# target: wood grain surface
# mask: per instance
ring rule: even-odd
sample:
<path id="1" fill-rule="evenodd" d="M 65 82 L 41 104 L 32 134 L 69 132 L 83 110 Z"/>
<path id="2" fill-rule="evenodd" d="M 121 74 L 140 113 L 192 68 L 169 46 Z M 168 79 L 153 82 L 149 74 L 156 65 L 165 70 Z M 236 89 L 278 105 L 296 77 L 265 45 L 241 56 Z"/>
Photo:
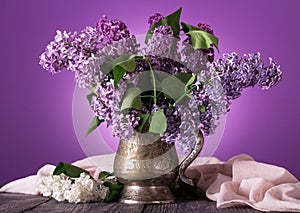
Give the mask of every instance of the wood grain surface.
<path id="1" fill-rule="evenodd" d="M 44 197 L 40 195 L 29 195 L 10 193 L 0 193 L 0 212 L 3 213 L 28 212 L 35 212 L 39 213 L 48 212 L 58 213 L 63 212 L 69 213 L 86 212 L 97 213 L 101 212 L 139 213 L 143 212 L 148 213 L 176 213 L 174 212 L 183 213 L 201 212 L 214 213 L 218 212 L 223 213 L 249 213 L 260 212 L 255 210 L 248 207 L 239 207 L 220 209 L 216 209 L 216 203 L 208 200 L 180 200 L 173 204 L 149 204 L 145 205 L 141 204 L 138 205 L 134 204 L 125 204 L 116 202 L 110 203 L 96 203 L 74 204 L 70 204 L 66 202 L 57 202 L 56 200 Z"/>

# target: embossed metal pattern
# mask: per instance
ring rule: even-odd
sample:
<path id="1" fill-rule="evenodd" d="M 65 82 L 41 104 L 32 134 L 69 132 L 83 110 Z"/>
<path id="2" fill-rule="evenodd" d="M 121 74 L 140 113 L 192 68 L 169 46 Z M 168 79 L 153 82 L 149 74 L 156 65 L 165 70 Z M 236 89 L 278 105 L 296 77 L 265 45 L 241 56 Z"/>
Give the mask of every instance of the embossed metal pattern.
<path id="1" fill-rule="evenodd" d="M 143 141 L 144 137 L 143 137 L 145 133 L 137 136 L 132 137 L 129 141 L 125 141 L 124 139 L 121 139 L 119 145 L 117 152 L 117 154 L 127 159 L 144 160 L 153 159 L 157 157 L 161 156 L 171 149 L 174 145 L 172 144 L 168 144 L 161 141 L 159 137 L 158 139 L 153 138 L 154 141 L 150 143 L 144 142 Z"/>
<path id="2" fill-rule="evenodd" d="M 157 134 L 149 134 L 145 133 L 141 134 L 137 133 L 136 136 L 132 137 L 129 141 L 121 140 L 120 141 L 114 164 L 114 172 L 119 181 L 125 185 L 121 195 L 120 201 L 126 203 L 171 203 L 176 201 L 172 193 L 168 187 L 178 176 L 184 182 L 193 186 L 193 181 L 185 176 L 184 173 L 186 169 L 193 161 L 197 157 L 203 146 L 204 140 L 202 132 L 200 136 L 200 140 L 196 143 L 193 151 L 179 164 L 178 156 L 174 144 L 169 144 L 162 142 Z"/>
<path id="3" fill-rule="evenodd" d="M 179 164 L 178 157 L 174 145 L 165 143 L 159 140 L 154 142 L 150 144 L 143 145 L 142 143 L 134 143 L 134 141 L 130 141 L 120 140 L 118 151 L 114 163 L 114 172 L 116 176 L 121 179 L 128 180 L 125 182 L 132 181 L 143 180 L 156 178 L 164 176 L 170 172 L 175 178 L 175 174 L 173 171 Z M 137 137 L 133 139 L 141 140 Z"/>

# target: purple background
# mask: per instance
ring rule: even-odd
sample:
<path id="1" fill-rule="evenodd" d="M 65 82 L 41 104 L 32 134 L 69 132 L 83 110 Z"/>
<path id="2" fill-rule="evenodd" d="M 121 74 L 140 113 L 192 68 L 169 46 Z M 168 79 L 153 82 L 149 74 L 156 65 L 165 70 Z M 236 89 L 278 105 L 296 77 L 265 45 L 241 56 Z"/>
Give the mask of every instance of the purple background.
<path id="1" fill-rule="evenodd" d="M 205 21 L 213 27 L 215 33 L 220 39 L 220 49 L 221 53 L 236 51 L 240 54 L 251 52 L 260 51 L 265 61 L 270 55 L 281 64 L 284 75 L 284 79 L 280 85 L 268 91 L 262 91 L 258 88 L 245 90 L 241 98 L 232 103 L 232 110 L 228 113 L 225 131 L 222 141 L 214 155 L 225 160 L 236 154 L 245 153 L 252 155 L 256 160 L 283 166 L 289 170 L 300 179 L 299 155 L 300 145 L 300 97 L 299 44 L 300 30 L 299 25 L 300 17 L 299 13 L 300 1 L 238 1 L 186 1 L 182 3 L 169 0 L 143 1 L 100 1 L 22 1 L 0 0 L 1 51 L 1 75 L 0 80 L 1 106 L 0 115 L 1 127 L 0 184 L 35 173 L 38 168 L 47 163 L 55 164 L 61 161 L 71 162 L 86 157 L 77 141 L 73 128 L 72 119 L 72 98 L 75 82 L 71 73 L 63 72 L 55 76 L 51 76 L 38 65 L 38 56 L 43 51 L 46 44 L 53 38 L 56 29 L 75 31 L 79 31 L 87 25 L 94 25 L 102 14 L 106 14 L 111 18 L 123 19 L 133 34 L 144 34 L 148 28 L 147 17 L 157 11 L 167 14 L 176 10 L 179 6 L 183 7 L 182 19 L 195 25 L 198 21 Z"/>

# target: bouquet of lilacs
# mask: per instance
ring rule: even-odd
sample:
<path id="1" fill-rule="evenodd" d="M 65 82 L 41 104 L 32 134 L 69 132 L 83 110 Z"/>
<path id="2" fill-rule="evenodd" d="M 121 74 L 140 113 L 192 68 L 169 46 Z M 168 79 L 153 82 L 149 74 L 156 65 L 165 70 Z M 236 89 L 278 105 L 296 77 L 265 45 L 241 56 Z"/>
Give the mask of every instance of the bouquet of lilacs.
<path id="1" fill-rule="evenodd" d="M 82 88 L 88 88 L 92 91 L 87 97 L 95 116 L 86 134 L 88 134 L 94 130 L 103 122 L 112 127 L 113 136 L 129 140 L 136 133 L 152 132 L 160 135 L 162 141 L 168 143 L 174 143 L 185 152 L 191 152 L 198 137 L 199 130 L 207 135 L 213 134 L 219 123 L 220 117 L 230 110 L 230 102 L 240 96 L 243 89 L 248 87 L 259 86 L 263 89 L 268 89 L 278 83 L 282 77 L 282 73 L 278 64 L 270 58 L 269 65 L 264 64 L 259 53 L 245 54 L 241 57 L 236 52 L 223 54 L 219 59 L 215 59 L 215 52 L 218 48 L 218 38 L 214 36 L 214 32 L 208 24 L 200 23 L 194 26 L 180 21 L 181 8 L 168 16 L 157 13 L 151 16 L 148 21 L 150 27 L 146 35 L 141 41 L 140 37 L 131 35 L 126 25 L 121 20 L 110 20 L 104 15 L 94 27 L 87 27 L 79 33 L 75 32 L 58 31 L 53 41 L 50 42 L 40 57 L 40 65 L 54 75 L 64 69 L 73 71 L 78 86 Z"/>

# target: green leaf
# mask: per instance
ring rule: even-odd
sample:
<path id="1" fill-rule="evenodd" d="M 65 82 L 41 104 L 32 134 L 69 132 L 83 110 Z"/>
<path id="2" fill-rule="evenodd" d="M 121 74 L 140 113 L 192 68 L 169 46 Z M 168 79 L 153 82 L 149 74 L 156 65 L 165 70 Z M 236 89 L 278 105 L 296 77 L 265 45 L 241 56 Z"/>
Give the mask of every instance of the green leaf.
<path id="1" fill-rule="evenodd" d="M 125 70 L 129 72 L 133 72 L 134 71 L 136 67 L 135 58 L 138 57 L 139 59 L 139 56 L 132 54 L 124 54 L 114 59 L 110 62 L 113 66 L 113 67 L 118 65 L 125 69 Z"/>
<path id="2" fill-rule="evenodd" d="M 195 49 L 205 49 L 209 48 L 212 43 L 217 49 L 219 52 L 218 47 L 218 38 L 209 33 L 208 33 L 201 29 L 195 26 L 190 25 L 183 22 L 181 22 L 182 28 L 185 34 L 191 37 L 192 44 Z"/>
<path id="3" fill-rule="evenodd" d="M 179 22 L 182 9 L 181 6 L 178 10 L 167 16 L 158 22 L 152 25 L 148 31 L 146 37 L 145 41 L 147 42 L 151 37 L 154 29 L 159 26 L 166 25 L 170 26 L 172 29 L 174 38 L 179 36 L 180 29 L 180 25 Z"/>
<path id="4" fill-rule="evenodd" d="M 162 134 L 166 131 L 167 127 L 167 120 L 163 109 L 160 109 L 156 111 L 152 116 L 150 125 L 149 132 L 155 133 Z"/>
<path id="5" fill-rule="evenodd" d="M 206 107 L 204 105 L 200 105 L 199 107 L 198 105 L 198 110 L 203 113 L 206 112 Z"/>
<path id="6" fill-rule="evenodd" d="M 95 87 L 89 87 L 89 90 L 97 95 L 97 91 Z"/>
<path id="7" fill-rule="evenodd" d="M 133 72 L 135 70 L 136 66 L 135 60 L 138 60 L 142 58 L 142 57 L 137 55 L 131 54 L 124 54 L 114 59 L 112 59 L 104 63 L 101 67 L 102 71 L 109 73 L 114 67 L 119 65 L 120 66 L 124 69 L 129 72 Z"/>
<path id="8" fill-rule="evenodd" d="M 104 120 L 98 120 L 100 119 L 96 116 L 95 116 L 90 124 L 88 129 L 85 135 L 85 137 L 86 137 L 100 125 Z"/>
<path id="9" fill-rule="evenodd" d="M 128 60 L 122 62 L 117 64 L 117 65 L 121 67 L 127 71 L 129 72 L 133 72 L 135 70 L 136 66 L 135 59 L 130 57 Z"/>
<path id="10" fill-rule="evenodd" d="M 111 173 L 107 171 L 101 171 L 99 174 L 98 179 L 103 180 L 109 176 L 111 176 Z"/>
<path id="11" fill-rule="evenodd" d="M 98 95 L 94 93 L 96 92 L 92 92 L 90 93 L 86 96 L 89 103 L 91 105 L 92 98 L 95 96 L 96 96 Z"/>
<path id="12" fill-rule="evenodd" d="M 113 68 L 114 84 L 114 88 L 116 89 L 119 82 L 122 78 L 125 75 L 126 71 L 124 68 L 119 65 L 118 65 Z"/>
<path id="13" fill-rule="evenodd" d="M 142 132 L 145 124 L 146 124 L 150 116 L 150 114 L 138 114 L 137 116 L 141 118 L 140 124 L 137 128 L 137 130 L 138 132 Z"/>
<path id="14" fill-rule="evenodd" d="M 115 184 L 111 182 L 107 181 L 106 181 L 102 184 L 105 185 L 107 187 L 108 187 L 112 190 L 118 190 L 123 189 L 123 185 L 119 184 Z"/>
<path id="15" fill-rule="evenodd" d="M 188 81 L 189 81 L 192 76 L 192 74 L 188 73 L 180 73 L 176 74 L 176 77 L 180 80 L 186 85 Z"/>
<path id="16" fill-rule="evenodd" d="M 111 190 L 109 193 L 109 194 L 107 198 L 105 198 L 104 202 L 111 202 L 115 200 L 117 200 L 115 199 L 119 196 L 120 192 L 116 190 Z"/>
<path id="17" fill-rule="evenodd" d="M 139 109 L 137 110 L 141 109 L 142 103 L 140 95 L 141 93 L 141 89 L 138 87 L 132 87 L 127 90 L 121 106 L 121 111 L 124 111 L 122 110 L 130 108 Z"/>
<path id="18" fill-rule="evenodd" d="M 111 173 L 106 171 L 101 171 L 98 178 L 99 179 L 103 181 L 106 180 L 104 179 L 108 177 L 111 176 Z"/>
<path id="19" fill-rule="evenodd" d="M 63 173 L 68 176 L 72 178 L 77 178 L 81 175 L 80 174 L 84 172 L 84 173 L 89 174 L 86 170 L 80 168 L 63 162 L 60 162 L 56 167 L 54 171 L 53 170 L 53 175 L 59 175 Z"/>
<path id="20" fill-rule="evenodd" d="M 107 62 L 102 65 L 102 70 L 107 72 L 108 74 L 112 69 L 114 81 L 114 88 L 117 88 L 117 86 L 119 82 L 125 74 L 127 72 L 134 72 L 136 68 L 136 60 L 140 60 L 144 58 L 141 56 L 136 55 L 132 54 L 125 54 Z"/>
<path id="21" fill-rule="evenodd" d="M 192 84 L 193 84 L 196 78 L 196 75 L 192 74 L 191 78 L 189 79 L 185 86 L 186 88 Z"/>
<path id="22" fill-rule="evenodd" d="M 167 95 L 169 96 L 175 101 L 185 93 L 185 86 L 183 82 L 176 77 L 171 75 L 170 75 L 161 82 L 162 91 Z"/>
<path id="23" fill-rule="evenodd" d="M 119 196 L 123 188 L 123 185 L 118 184 L 114 184 L 110 182 L 104 182 L 103 185 L 110 188 L 108 197 L 103 201 L 108 202 L 110 202 L 116 200 Z"/>

